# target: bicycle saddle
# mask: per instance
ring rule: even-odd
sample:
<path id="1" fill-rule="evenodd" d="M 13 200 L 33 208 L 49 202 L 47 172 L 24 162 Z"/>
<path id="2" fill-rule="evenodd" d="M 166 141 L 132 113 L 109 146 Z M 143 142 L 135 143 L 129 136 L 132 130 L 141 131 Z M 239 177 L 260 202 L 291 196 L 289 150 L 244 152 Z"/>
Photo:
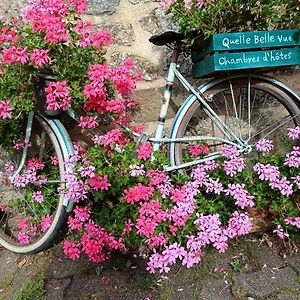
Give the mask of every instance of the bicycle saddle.
<path id="1" fill-rule="evenodd" d="M 154 44 L 158 46 L 161 46 L 174 43 L 175 42 L 179 42 L 185 39 L 185 36 L 182 34 L 172 31 L 168 31 L 161 34 L 155 35 L 150 37 L 149 41 Z"/>

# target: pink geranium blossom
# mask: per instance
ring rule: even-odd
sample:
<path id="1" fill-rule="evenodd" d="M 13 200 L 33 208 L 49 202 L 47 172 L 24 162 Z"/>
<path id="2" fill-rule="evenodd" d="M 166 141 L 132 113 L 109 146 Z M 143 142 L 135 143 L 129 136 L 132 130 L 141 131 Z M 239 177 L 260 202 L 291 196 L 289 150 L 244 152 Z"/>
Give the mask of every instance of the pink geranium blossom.
<path id="1" fill-rule="evenodd" d="M 63 82 L 56 81 L 58 82 L 50 82 L 49 86 L 45 88 L 46 96 L 47 109 L 50 110 L 58 110 L 60 109 L 65 110 L 71 107 L 71 104 L 70 89 L 68 86 L 66 81 L 61 81 Z"/>
<path id="2" fill-rule="evenodd" d="M 41 191 L 36 191 L 38 192 L 33 192 L 32 197 L 36 202 L 41 203 L 44 201 L 44 197 Z"/>
<path id="3" fill-rule="evenodd" d="M 194 157 L 198 157 L 200 155 L 207 155 L 209 153 L 209 149 L 208 146 L 204 145 L 194 144 L 196 145 L 191 145 L 189 148 L 189 150 L 190 154 Z"/>
<path id="4" fill-rule="evenodd" d="M 89 184 L 93 189 L 98 190 L 107 190 L 111 185 L 108 181 L 107 175 L 103 175 L 105 176 L 94 176 L 94 177 L 90 179 Z"/>
<path id="5" fill-rule="evenodd" d="M 151 143 L 147 142 L 145 143 L 140 144 L 137 150 L 137 155 L 139 159 L 146 161 L 151 155 L 153 151 L 153 147 L 152 147 Z"/>
<path id="6" fill-rule="evenodd" d="M 273 142 L 271 140 L 265 139 L 263 139 L 259 141 L 256 144 L 256 149 L 263 152 L 270 152 L 268 151 L 272 150 L 273 146 Z"/>
<path id="7" fill-rule="evenodd" d="M 81 115 L 80 120 L 79 126 L 83 128 L 95 128 L 99 125 L 96 120 L 97 118 L 97 116 L 82 116 Z"/>
<path id="8" fill-rule="evenodd" d="M 11 100 L 9 99 L 5 99 L 7 100 L 0 100 L 0 118 L 5 119 L 10 119 L 12 117 L 11 113 L 10 113 L 13 109 L 10 103 L 11 103 Z"/>
<path id="9" fill-rule="evenodd" d="M 51 60 L 49 56 L 48 55 L 49 50 L 46 50 L 34 49 L 32 53 L 30 53 L 30 59 L 36 67 L 40 67 L 46 64 L 49 64 Z"/>
<path id="10" fill-rule="evenodd" d="M 80 250 L 80 243 L 76 243 L 68 241 L 64 241 L 63 246 L 63 248 L 64 254 L 72 260 L 75 260 L 79 258 L 80 256 L 81 251 Z"/>

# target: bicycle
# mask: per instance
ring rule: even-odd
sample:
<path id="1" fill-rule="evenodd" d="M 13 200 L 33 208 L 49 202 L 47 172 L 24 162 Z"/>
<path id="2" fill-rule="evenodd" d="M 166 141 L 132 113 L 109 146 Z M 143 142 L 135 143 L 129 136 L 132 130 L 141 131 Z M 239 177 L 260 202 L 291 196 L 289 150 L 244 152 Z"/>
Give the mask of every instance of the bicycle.
<path id="1" fill-rule="evenodd" d="M 254 73 L 235 73 L 211 79 L 199 87 L 193 87 L 179 71 L 178 62 L 179 55 L 188 49 L 181 34 L 171 32 L 167 32 L 149 39 L 155 45 L 171 45 L 172 51 L 172 56 L 165 87 L 163 101 L 154 137 L 140 136 L 139 141 L 148 140 L 153 143 L 154 150 L 159 150 L 162 144 L 167 144 L 170 158 L 170 165 L 165 167 L 165 171 L 175 171 L 189 168 L 205 161 L 216 159 L 220 156 L 220 149 L 224 144 L 235 146 L 242 155 L 253 155 L 255 143 L 262 138 L 267 138 L 274 141 L 274 151 L 280 151 L 279 142 L 283 132 L 288 128 L 300 126 L 300 97 L 282 82 L 268 76 Z M 7 163 L 13 159 L 17 161 L 17 167 L 10 178 L 0 183 L 2 192 L 0 207 L 0 244 L 9 250 L 18 253 L 36 253 L 46 248 L 54 242 L 64 223 L 67 214 L 72 210 L 73 204 L 65 195 L 66 174 L 73 172 L 65 163 L 74 153 L 74 148 L 68 131 L 58 117 L 50 115 L 45 109 L 38 106 L 35 111 L 29 113 L 26 127 L 25 142 L 21 157 L 15 157 L 14 153 L 6 151 L 0 145 L 0 169 L 3 174 L 14 167 Z M 18 176 L 25 166 L 28 173 L 28 180 L 31 184 L 43 186 L 47 191 L 46 195 L 51 201 L 39 199 L 38 193 L 33 196 L 43 205 L 47 219 L 46 225 L 34 240 L 24 241 L 20 235 L 19 229 L 29 225 L 25 222 L 37 219 L 40 216 L 30 215 L 30 207 L 24 207 L 36 204 L 28 199 L 22 199 L 22 192 L 16 192 L 9 188 L 10 182 L 20 187 L 24 186 L 26 182 L 18 182 Z M 163 137 L 166 117 L 172 94 L 173 85 L 175 78 L 190 94 L 176 114 L 168 138 Z M 189 146 L 196 144 L 206 147 L 207 151 L 194 160 L 188 157 Z M 49 172 L 47 181 L 37 175 L 40 161 L 43 161 L 43 169 Z M 5 211 L 10 201 L 18 204 L 19 210 Z M 43 102 L 42 85 L 37 91 L 38 104 Z M 54 79 L 47 76 L 43 78 L 45 84 Z M 26 219 L 21 216 L 25 213 L 29 214 Z"/>

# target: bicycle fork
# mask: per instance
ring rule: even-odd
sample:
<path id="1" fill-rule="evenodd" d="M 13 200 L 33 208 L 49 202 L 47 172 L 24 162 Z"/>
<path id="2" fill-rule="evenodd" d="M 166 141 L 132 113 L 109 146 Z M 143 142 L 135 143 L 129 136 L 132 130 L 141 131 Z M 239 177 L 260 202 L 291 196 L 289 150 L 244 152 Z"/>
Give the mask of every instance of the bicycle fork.
<path id="1" fill-rule="evenodd" d="M 29 111 L 28 117 L 26 129 L 24 144 L 24 146 L 20 163 L 19 164 L 18 168 L 15 172 L 10 178 L 10 181 L 12 181 L 16 175 L 20 174 L 20 173 L 24 166 L 26 159 L 28 151 L 30 138 L 31 137 L 32 127 L 34 117 L 34 113 L 32 110 L 30 113 Z"/>

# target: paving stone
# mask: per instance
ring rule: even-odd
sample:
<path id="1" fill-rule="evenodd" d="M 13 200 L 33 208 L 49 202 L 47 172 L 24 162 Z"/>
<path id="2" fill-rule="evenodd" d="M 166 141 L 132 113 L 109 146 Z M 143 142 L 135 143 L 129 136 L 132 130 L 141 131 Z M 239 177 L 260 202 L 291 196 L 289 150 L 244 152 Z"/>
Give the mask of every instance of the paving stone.
<path id="1" fill-rule="evenodd" d="M 293 255 L 292 256 L 287 258 L 287 265 L 289 266 L 300 275 L 300 254 L 298 253 Z"/>
<path id="2" fill-rule="evenodd" d="M 281 293 L 277 295 L 277 299 L 280 300 L 299 300 L 300 298 L 300 294 L 297 295 L 293 295 L 292 292 L 291 293 L 285 294 L 286 293 Z"/>
<path id="3" fill-rule="evenodd" d="M 71 278 L 69 277 L 65 277 L 67 278 L 57 279 L 53 279 L 49 280 L 46 284 L 47 298 L 47 300 L 60 300 L 64 299 L 64 296 L 66 292 L 67 287 L 69 286 L 71 282 Z"/>
<path id="4" fill-rule="evenodd" d="M 157 2 L 158 0 L 157 1 L 149 0 L 129 0 L 129 2 L 135 5 L 141 3 L 153 2 Z"/>
<path id="5" fill-rule="evenodd" d="M 144 16 L 143 16 L 139 18 L 139 22 L 143 30 L 144 30 L 153 34 L 153 35 L 158 33 L 159 31 L 158 21 L 156 17 L 152 14 Z"/>
<path id="6" fill-rule="evenodd" d="M 254 247 L 256 248 L 251 250 L 255 250 L 255 254 L 257 258 L 258 262 L 261 266 L 266 266 L 272 268 L 272 267 L 279 268 L 283 267 L 286 263 L 282 257 L 275 251 L 269 247 L 266 243 L 259 244 L 261 245 Z M 299 262 L 300 264 L 300 259 Z"/>
<path id="7" fill-rule="evenodd" d="M 261 270 L 257 272 L 240 274 L 233 276 L 233 292 L 241 295 L 261 298 L 264 299 L 278 291 L 283 288 L 296 290 L 300 290 L 300 284 L 296 280 L 297 273 L 288 267 L 283 268 L 279 269 L 266 267 Z"/>
<path id="8" fill-rule="evenodd" d="M 87 14 L 91 15 L 95 15 L 112 14 L 115 12 L 120 2 L 120 0 L 108 0 L 110 1 L 104 0 L 87 0 Z"/>
<path id="9" fill-rule="evenodd" d="M 135 40 L 135 34 L 133 28 L 131 24 L 123 23 L 103 23 L 96 26 L 102 29 L 103 28 L 107 29 L 111 34 L 113 38 L 113 43 L 114 45 L 125 46 L 132 46 Z"/>
<path id="10" fill-rule="evenodd" d="M 27 1 L 28 0 L 18 0 L 14 1 L 8 0 L 1 0 L 0 3 L 0 16 L 10 17 L 15 16 L 19 13 L 21 9 Z"/>
<path id="11" fill-rule="evenodd" d="M 82 257 L 78 260 L 74 261 L 69 260 L 65 258 L 60 258 L 50 265 L 47 271 L 47 276 L 49 279 L 62 280 L 65 278 L 69 277 L 73 277 L 78 275 L 82 276 L 83 274 L 87 274 L 91 273 L 96 272 L 97 266 L 97 265 L 90 262 L 84 257 Z"/>
<path id="12" fill-rule="evenodd" d="M 204 300 L 228 300 L 235 299 L 235 298 L 231 292 L 231 284 L 229 283 L 225 283 L 224 279 L 213 279 L 209 278 L 209 279 L 204 281 L 203 283 L 203 287 L 200 292 L 199 299 Z"/>

